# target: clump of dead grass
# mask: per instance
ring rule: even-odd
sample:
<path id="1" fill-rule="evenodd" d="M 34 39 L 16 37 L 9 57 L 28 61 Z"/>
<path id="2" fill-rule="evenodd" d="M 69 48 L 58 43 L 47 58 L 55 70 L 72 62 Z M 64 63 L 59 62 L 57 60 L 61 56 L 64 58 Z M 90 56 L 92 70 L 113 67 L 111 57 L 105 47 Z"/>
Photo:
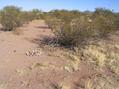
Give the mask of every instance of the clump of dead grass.
<path id="1" fill-rule="evenodd" d="M 6 82 L 0 81 L 0 89 L 8 89 L 8 84 Z"/>
<path id="2" fill-rule="evenodd" d="M 84 58 L 85 56 L 87 60 L 97 65 L 101 65 L 100 66 L 104 65 L 104 61 L 106 60 L 105 50 L 102 48 L 95 45 L 91 45 L 87 46 L 85 49 L 81 50 L 83 51 Z"/>
<path id="3" fill-rule="evenodd" d="M 108 54 L 108 60 L 106 60 L 106 64 L 111 70 L 113 72 L 119 75 L 119 53 L 111 52 L 109 53 Z"/>
<path id="4" fill-rule="evenodd" d="M 88 80 L 88 82 L 86 84 L 85 89 L 118 89 L 119 87 L 118 83 L 119 83 L 117 79 L 115 77 L 103 75 L 99 75 L 101 76 L 96 76 L 93 78 Z"/>
<path id="5" fill-rule="evenodd" d="M 98 42 L 96 46 L 96 44 L 92 44 L 87 46 L 83 49 L 82 50 L 83 56 L 85 60 L 90 62 L 100 67 L 104 67 L 104 66 L 110 69 L 110 71 L 112 71 L 114 73 L 119 75 L 119 65 L 118 67 L 119 61 L 119 52 L 118 54 L 119 50 L 119 49 L 115 48 L 115 45 L 113 44 L 107 44 L 103 42 L 101 44 L 101 41 L 99 45 Z"/>

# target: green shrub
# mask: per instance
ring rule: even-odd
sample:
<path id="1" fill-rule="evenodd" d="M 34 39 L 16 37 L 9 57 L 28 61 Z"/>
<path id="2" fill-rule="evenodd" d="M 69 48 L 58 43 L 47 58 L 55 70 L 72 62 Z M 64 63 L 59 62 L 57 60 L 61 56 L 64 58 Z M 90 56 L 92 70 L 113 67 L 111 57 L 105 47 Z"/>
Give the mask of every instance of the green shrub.
<path id="1" fill-rule="evenodd" d="M 39 19 L 42 12 L 41 11 L 37 9 L 33 9 L 32 11 L 21 11 L 21 9 L 15 6 L 7 6 L 3 8 L 0 12 L 0 23 L 2 24 L 3 28 L 4 31 L 8 31 L 15 30 L 17 27 L 22 26 L 22 25 L 27 23 L 33 20 L 38 19 Z"/>
<path id="2" fill-rule="evenodd" d="M 20 16 L 22 24 L 29 24 L 27 23 L 31 21 L 31 17 L 30 19 L 31 16 L 30 13 L 26 11 L 22 11 L 20 14 Z"/>
<path id="3" fill-rule="evenodd" d="M 66 46 L 77 45 L 81 43 L 87 43 L 85 42 L 91 39 L 89 38 L 100 37 L 100 38 L 107 37 L 108 35 L 108 34 L 118 29 L 119 25 L 119 18 L 118 14 L 115 13 L 110 10 L 102 8 L 97 8 L 95 12 L 88 12 L 90 11 L 83 12 L 75 11 L 59 10 L 55 10 L 51 11 L 46 14 L 45 15 L 45 20 L 48 25 L 52 30 L 53 32 L 56 36 L 59 41 L 59 43 L 64 45 Z"/>
<path id="4" fill-rule="evenodd" d="M 25 24 L 26 23 L 27 23 L 33 20 L 38 19 L 39 19 L 42 12 L 41 11 L 37 9 L 33 9 L 32 11 L 22 11 L 21 16 L 23 18 L 21 18 Z"/>
<path id="5" fill-rule="evenodd" d="M 51 11 L 47 14 L 53 17 L 56 17 L 57 19 L 61 19 L 63 22 L 68 23 L 73 19 L 78 18 L 76 17 L 80 17 L 81 13 L 77 10 L 71 10 L 73 11 L 65 10 L 53 10 Z"/>
<path id="6" fill-rule="evenodd" d="M 58 27 L 63 24 L 62 20 L 60 19 L 55 18 L 57 17 L 45 16 L 45 21 L 49 28 L 53 31 L 57 29 L 57 27 Z"/>
<path id="7" fill-rule="evenodd" d="M 91 37 L 92 37 L 94 33 L 92 29 L 91 30 L 91 25 L 90 25 L 91 23 L 84 17 L 79 17 L 81 18 L 74 19 L 70 22 L 69 23 L 65 22 L 61 21 L 63 20 L 55 19 L 54 20 L 52 19 L 51 23 L 49 20 L 50 25 L 52 22 L 52 26 L 51 24 L 53 30 L 52 30 L 55 35 L 57 38 L 60 44 L 66 46 L 77 46 L 79 44 L 84 42 L 85 44 L 86 40 L 87 40 Z"/>
<path id="8" fill-rule="evenodd" d="M 42 12 L 43 11 L 41 11 L 37 9 L 33 9 L 31 12 L 32 14 L 32 18 L 35 19 L 39 19 Z"/>
<path id="9" fill-rule="evenodd" d="M 115 14 L 111 11 L 107 9 L 97 8 L 93 15 L 93 22 L 95 25 L 94 24 L 94 29 L 98 32 L 98 36 L 103 37 L 107 36 L 108 34 L 116 30 L 116 25 L 117 27 L 116 23 L 117 25 L 117 18 Z"/>
<path id="10" fill-rule="evenodd" d="M 4 7 L 0 14 L 1 16 L 1 23 L 3 27 L 3 30 L 8 31 L 14 30 L 17 28 L 15 27 L 21 26 L 21 22 L 19 14 L 21 12 L 20 9 L 20 8 L 13 6 L 6 6 L 8 7 Z"/>

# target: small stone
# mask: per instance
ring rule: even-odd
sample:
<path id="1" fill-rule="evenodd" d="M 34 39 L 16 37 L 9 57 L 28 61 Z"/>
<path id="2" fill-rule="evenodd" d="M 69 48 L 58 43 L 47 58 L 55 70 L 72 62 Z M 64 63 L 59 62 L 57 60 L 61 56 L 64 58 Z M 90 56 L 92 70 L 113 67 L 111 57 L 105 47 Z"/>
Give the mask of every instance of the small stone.
<path id="1" fill-rule="evenodd" d="M 14 54 L 16 51 L 17 50 L 13 50 Z"/>
<path id="2" fill-rule="evenodd" d="M 73 70 L 67 66 L 65 66 L 64 69 L 69 72 L 71 72 L 69 73 L 73 72 Z"/>
<path id="3" fill-rule="evenodd" d="M 30 56 L 30 52 L 28 51 L 24 54 L 26 54 L 26 56 Z"/>
<path id="4" fill-rule="evenodd" d="M 37 53 L 37 56 L 40 56 L 41 54 L 42 53 Z"/>

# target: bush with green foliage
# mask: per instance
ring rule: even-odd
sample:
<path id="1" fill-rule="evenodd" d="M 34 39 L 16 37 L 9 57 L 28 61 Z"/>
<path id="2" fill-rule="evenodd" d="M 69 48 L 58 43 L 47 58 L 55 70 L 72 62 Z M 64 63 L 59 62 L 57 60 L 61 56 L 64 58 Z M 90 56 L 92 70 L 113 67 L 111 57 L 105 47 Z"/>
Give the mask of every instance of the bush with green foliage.
<path id="1" fill-rule="evenodd" d="M 93 36 L 94 32 L 92 29 L 91 25 L 89 24 L 93 24 L 89 22 L 88 19 L 87 19 L 84 17 L 79 17 L 81 18 L 72 19 L 72 21 L 68 23 L 66 22 L 64 22 L 60 19 L 52 19 L 48 21 L 47 22 L 51 23 L 49 24 L 53 32 L 57 38 L 60 44 L 66 46 L 72 46 L 76 45 L 75 46 L 81 43 L 81 45 L 84 41 L 85 43 L 88 37 L 88 39 Z"/>
<path id="2" fill-rule="evenodd" d="M 116 14 L 114 14 L 111 10 L 99 8 L 97 8 L 95 12 L 93 14 L 93 20 L 92 18 L 94 25 L 95 23 L 94 27 L 96 31 L 97 30 L 98 31 L 98 35 L 101 37 L 104 37 L 108 35 L 108 33 L 110 33 L 116 30 L 116 22 L 117 24 L 116 20 L 117 20 Z"/>
<path id="3" fill-rule="evenodd" d="M 105 37 L 110 33 L 116 30 L 118 30 L 119 25 L 118 21 L 119 23 L 118 15 L 117 15 L 113 12 L 110 10 L 102 8 L 98 8 L 94 11 L 96 12 L 88 12 L 90 11 L 83 12 L 75 11 L 59 10 L 55 10 L 51 11 L 46 14 L 45 15 L 45 20 L 48 25 L 52 30 L 56 36 L 59 41 L 59 43 L 64 45 L 66 46 L 77 45 L 81 43 L 86 43 L 90 38 L 99 37 Z"/>
<path id="4" fill-rule="evenodd" d="M 5 31 L 9 31 L 14 30 L 18 27 L 23 25 L 24 24 L 29 22 L 35 19 L 39 19 L 40 17 L 41 11 L 37 9 L 33 9 L 32 11 L 20 11 L 22 10 L 18 7 L 14 6 L 7 6 L 3 8 L 0 12 L 0 23 L 2 24 L 4 32 Z"/>
<path id="5" fill-rule="evenodd" d="M 21 22 L 20 18 L 21 20 L 20 16 L 20 12 L 21 14 L 20 8 L 13 6 L 6 6 L 8 7 L 4 7 L 2 11 L 0 13 L 1 19 L 1 23 L 3 27 L 3 30 L 8 31 L 15 30 L 17 26 L 18 27 L 21 26 Z"/>
<path id="6" fill-rule="evenodd" d="M 35 19 L 39 19 L 41 14 L 42 14 L 42 11 L 37 9 L 33 9 L 31 12 L 32 14 L 32 18 Z"/>

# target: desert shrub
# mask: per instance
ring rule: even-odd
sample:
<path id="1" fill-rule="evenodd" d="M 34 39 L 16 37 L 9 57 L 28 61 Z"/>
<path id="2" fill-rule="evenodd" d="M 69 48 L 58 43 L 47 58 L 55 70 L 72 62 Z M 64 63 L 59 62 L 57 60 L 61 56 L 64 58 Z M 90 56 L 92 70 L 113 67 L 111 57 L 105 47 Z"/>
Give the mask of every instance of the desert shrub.
<path id="1" fill-rule="evenodd" d="M 22 11 L 20 14 L 20 19 L 21 17 L 20 21 L 21 19 L 22 24 L 27 24 L 31 21 L 33 20 L 33 16 L 32 16 L 31 12 L 26 11 Z"/>
<path id="2" fill-rule="evenodd" d="M 3 8 L 0 12 L 0 21 L 3 27 L 4 32 L 5 31 L 9 31 L 14 30 L 18 27 L 23 25 L 24 24 L 29 22 L 35 19 L 39 19 L 41 12 L 41 11 L 37 9 L 33 9 L 32 11 L 20 11 L 22 10 L 18 7 L 14 6 L 7 6 Z"/>
<path id="3" fill-rule="evenodd" d="M 93 14 L 93 22 L 95 25 L 94 24 L 94 29 L 97 31 L 98 35 L 98 36 L 103 37 L 107 36 L 108 34 L 109 33 L 110 33 L 116 30 L 117 26 L 116 28 L 117 24 L 116 26 L 117 22 L 117 18 L 115 14 L 110 10 L 101 8 L 97 8 L 95 12 Z"/>
<path id="4" fill-rule="evenodd" d="M 1 21 L 1 15 L 0 16 L 0 23 Z M 1 13 L 1 10 L 0 12 Z"/>
<path id="5" fill-rule="evenodd" d="M 35 19 L 39 19 L 42 12 L 42 11 L 37 9 L 33 9 L 31 12 L 33 17 L 31 18 Z"/>
<path id="6" fill-rule="evenodd" d="M 48 17 L 48 12 L 43 12 L 42 10 L 40 14 L 40 19 L 41 19 L 45 20 L 46 18 L 47 15 Z"/>
<path id="7" fill-rule="evenodd" d="M 77 10 L 73 10 L 71 11 L 65 10 L 53 10 L 48 13 L 48 14 L 53 17 L 55 17 L 62 20 L 63 22 L 68 23 L 73 19 L 78 17 L 82 14 Z"/>
<path id="8" fill-rule="evenodd" d="M 90 39 L 91 38 L 95 38 L 99 37 L 102 38 L 107 37 L 109 33 L 111 33 L 116 30 L 118 30 L 119 24 L 119 15 L 110 10 L 102 8 L 95 8 L 97 9 L 93 12 L 88 11 L 82 12 L 80 12 L 76 10 L 71 11 L 65 10 L 53 10 L 45 14 L 44 18 L 49 27 L 51 28 L 53 32 L 57 37 L 60 43 L 60 44 L 67 45 L 76 45 L 80 43 L 84 43 Z"/>
<path id="9" fill-rule="evenodd" d="M 8 7 L 4 7 L 0 14 L 1 16 L 1 23 L 3 27 L 4 30 L 6 31 L 10 31 L 16 29 L 16 27 L 20 26 L 21 24 L 19 13 L 21 12 L 20 9 L 20 8 L 13 6 L 6 6 Z"/>
<path id="10" fill-rule="evenodd" d="M 56 17 L 46 16 L 45 17 L 45 21 L 48 26 L 52 31 L 56 30 L 56 28 L 61 26 L 63 23 L 61 19 L 57 19 Z"/>
<path id="11" fill-rule="evenodd" d="M 115 24 L 114 22 L 115 26 L 115 30 L 119 30 L 119 14 L 117 14 L 116 17 Z"/>
<path id="12" fill-rule="evenodd" d="M 65 22 L 60 19 L 52 19 L 47 22 L 49 22 L 53 32 L 57 38 L 60 44 L 66 46 L 75 46 L 81 43 L 86 43 L 84 42 L 88 41 L 89 38 L 92 37 L 94 32 L 93 31 L 91 28 L 92 28 L 90 24 L 91 24 L 86 17 L 82 17 L 74 19 L 70 22 L 68 24 L 67 21 Z"/>
<path id="13" fill-rule="evenodd" d="M 25 23 L 27 23 L 33 20 L 39 19 L 42 12 L 41 11 L 37 9 L 33 9 L 32 11 L 23 11 L 22 14 L 22 18 Z"/>

